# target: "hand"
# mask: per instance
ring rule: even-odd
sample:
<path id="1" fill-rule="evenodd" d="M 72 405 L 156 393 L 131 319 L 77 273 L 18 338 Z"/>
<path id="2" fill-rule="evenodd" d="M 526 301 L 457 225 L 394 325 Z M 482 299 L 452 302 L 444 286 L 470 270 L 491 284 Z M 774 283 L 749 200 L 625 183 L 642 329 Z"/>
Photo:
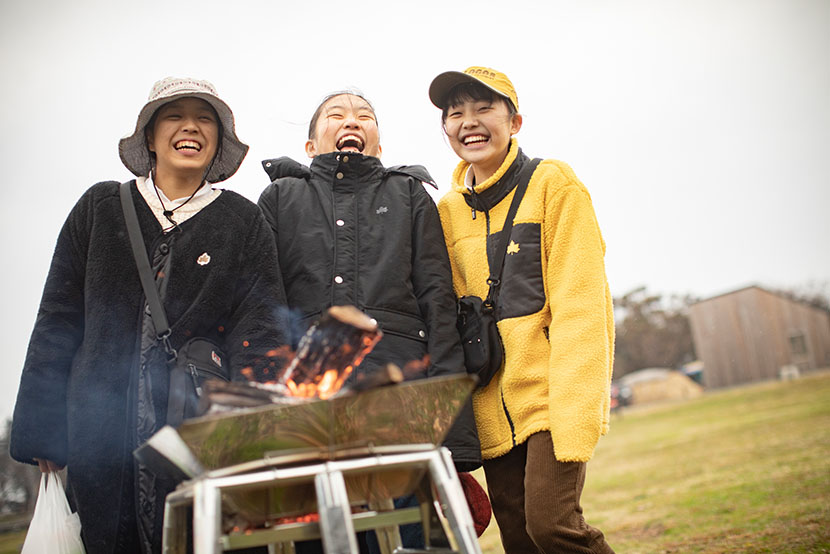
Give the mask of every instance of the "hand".
<path id="1" fill-rule="evenodd" d="M 37 462 L 39 468 L 42 473 L 56 472 L 62 470 L 63 468 L 62 466 L 58 466 L 55 462 L 46 459 L 34 458 Z"/>

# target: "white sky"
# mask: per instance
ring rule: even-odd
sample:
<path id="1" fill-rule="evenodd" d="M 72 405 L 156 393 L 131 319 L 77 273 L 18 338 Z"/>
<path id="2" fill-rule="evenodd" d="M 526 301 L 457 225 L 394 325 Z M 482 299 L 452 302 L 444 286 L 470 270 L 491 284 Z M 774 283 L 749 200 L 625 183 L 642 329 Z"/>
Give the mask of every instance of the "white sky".
<path id="1" fill-rule="evenodd" d="M 826 0 L 739 0 L 437 1 L 289 2 L 250 0 L 219 2 L 0 0 L 0 118 L 3 182 L 0 223 L 4 309 L 0 331 L 4 365 L 0 372 L 0 418 L 11 415 L 21 367 L 58 231 L 77 198 L 95 181 L 130 179 L 117 154 L 117 140 L 130 131 L 154 81 L 169 75 L 210 79 L 236 114 L 238 135 L 252 147 L 240 171 L 223 185 L 255 200 L 268 181 L 259 161 L 284 154 L 306 162 L 303 147 L 308 120 L 322 95 L 351 85 L 362 89 L 377 107 L 386 164 L 424 164 L 445 191 L 456 158 L 442 136 L 438 113 L 426 96 L 431 78 L 443 71 L 481 64 L 505 71 L 515 84 L 525 122 L 518 139 L 526 154 L 566 160 L 590 190 L 607 245 L 607 271 L 615 296 L 643 284 L 655 292 L 712 295 L 753 283 L 783 287 L 830 281 L 830 168 L 830 3 Z"/>

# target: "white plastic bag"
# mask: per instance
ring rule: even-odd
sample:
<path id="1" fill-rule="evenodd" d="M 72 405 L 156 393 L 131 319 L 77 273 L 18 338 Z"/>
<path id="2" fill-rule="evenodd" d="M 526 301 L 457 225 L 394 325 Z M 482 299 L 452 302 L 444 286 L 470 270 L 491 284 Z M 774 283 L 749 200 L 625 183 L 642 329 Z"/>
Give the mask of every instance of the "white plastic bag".
<path id="1" fill-rule="evenodd" d="M 20 554 L 86 554 L 81 538 L 81 524 L 78 514 L 71 512 L 60 477 L 56 472 L 49 472 L 42 475 L 38 496 L 32 519 Z"/>

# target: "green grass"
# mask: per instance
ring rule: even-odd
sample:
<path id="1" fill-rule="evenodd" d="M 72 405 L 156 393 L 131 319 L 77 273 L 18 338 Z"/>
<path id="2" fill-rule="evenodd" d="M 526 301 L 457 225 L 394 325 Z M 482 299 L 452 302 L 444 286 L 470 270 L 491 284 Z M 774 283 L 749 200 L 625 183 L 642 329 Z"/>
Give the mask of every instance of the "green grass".
<path id="1" fill-rule="evenodd" d="M 711 393 L 684 403 L 633 409 L 613 418 L 610 434 L 601 439 L 594 458 L 588 465 L 588 480 L 582 497 L 586 521 L 604 531 L 609 544 L 619 553 L 830 553 L 830 372 L 820 372 L 789 383 L 766 383 Z M 502 553 L 494 521 L 481 540 L 484 553 Z"/>
<path id="2" fill-rule="evenodd" d="M 23 544 L 26 532 L 24 531 L 10 533 L 0 534 L 0 554 L 18 554 Z"/>
<path id="3" fill-rule="evenodd" d="M 690 553 L 830 553 L 830 372 L 823 372 L 785 383 L 768 383 L 709 393 L 698 399 L 674 404 L 632 409 L 613 418 L 610 435 L 602 437 L 593 460 L 588 464 L 588 479 L 583 495 L 583 506 L 587 521 L 603 530 L 609 542 L 619 554 Z M 494 520 L 480 540 L 485 554 L 503 553 Z M 25 533 L 0 536 L 0 554 L 18 553 Z"/>

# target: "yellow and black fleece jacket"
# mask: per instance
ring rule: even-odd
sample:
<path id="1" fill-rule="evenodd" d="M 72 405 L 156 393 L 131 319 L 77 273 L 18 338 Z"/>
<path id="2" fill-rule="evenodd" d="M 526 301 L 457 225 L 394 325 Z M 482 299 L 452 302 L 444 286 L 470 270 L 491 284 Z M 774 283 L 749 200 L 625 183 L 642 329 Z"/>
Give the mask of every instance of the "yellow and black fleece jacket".
<path id="1" fill-rule="evenodd" d="M 544 159 L 535 170 L 515 218 L 505 260 L 497 306 L 498 327 L 505 346 L 505 366 L 488 385 L 474 393 L 475 416 L 484 460 L 502 456 L 536 432 L 550 430 L 558 461 L 587 461 L 592 457 L 598 438 L 608 430 L 610 389 L 613 361 L 614 329 L 612 301 L 604 267 L 605 246 L 588 191 L 566 163 Z M 439 211 L 452 266 L 454 288 L 457 296 L 474 295 L 484 298 L 487 294 L 488 258 L 496 245 L 514 193 L 518 173 L 528 160 L 513 138 L 506 159 L 494 175 L 471 190 L 465 185 L 469 164 L 462 161 L 453 174 L 452 190 L 439 201 Z"/>

